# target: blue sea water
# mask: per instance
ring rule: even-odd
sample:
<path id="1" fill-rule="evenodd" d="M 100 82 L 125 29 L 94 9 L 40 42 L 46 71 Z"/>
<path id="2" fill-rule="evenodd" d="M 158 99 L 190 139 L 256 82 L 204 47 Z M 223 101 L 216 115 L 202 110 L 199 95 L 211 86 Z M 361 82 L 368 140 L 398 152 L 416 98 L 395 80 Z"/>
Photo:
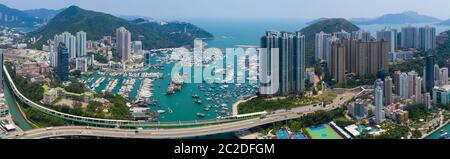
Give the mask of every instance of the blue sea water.
<path id="1" fill-rule="evenodd" d="M 439 139 L 441 136 L 442 135 L 441 132 L 442 131 L 449 133 L 450 133 L 450 123 L 447 124 L 440 129 L 426 137 L 426 139 Z"/>
<path id="2" fill-rule="evenodd" d="M 214 35 L 214 39 L 206 41 L 208 43 L 208 47 L 227 48 L 232 48 L 238 45 L 259 45 L 260 37 L 264 35 L 265 31 L 272 30 L 280 30 L 293 32 L 305 27 L 308 20 L 290 19 L 273 19 L 245 20 L 241 19 L 237 20 L 226 20 L 220 19 L 214 20 L 208 19 L 194 20 L 190 20 L 190 22 L 206 30 Z"/>
<path id="3" fill-rule="evenodd" d="M 259 46 L 260 37 L 264 35 L 265 31 L 274 30 L 294 32 L 308 26 L 308 24 L 306 24 L 312 20 L 298 19 L 270 19 L 248 20 L 214 20 L 208 19 L 198 20 L 190 20 L 190 22 L 212 33 L 216 38 L 207 41 L 209 47 L 228 48 L 234 47 L 237 45 L 254 45 Z M 370 32 L 373 37 L 376 37 L 376 31 L 380 30 L 388 26 L 389 27 L 397 29 L 398 32 L 400 32 L 402 27 L 410 25 L 419 27 L 428 25 L 436 27 L 436 33 L 438 34 L 445 31 L 450 30 L 450 26 L 444 25 L 436 25 L 432 23 L 420 23 L 416 24 L 383 24 L 361 25 L 356 25 L 363 30 Z"/>
<path id="4" fill-rule="evenodd" d="M 207 19 L 196 19 L 188 21 L 210 32 L 214 35 L 214 39 L 211 39 L 204 41 L 208 44 L 207 47 L 226 48 L 232 48 L 237 46 L 235 45 L 251 45 L 258 46 L 260 42 L 260 38 L 267 30 L 276 30 L 294 32 L 300 30 L 305 27 L 310 20 L 288 19 L 278 19 L 266 20 L 262 19 L 258 20 L 239 20 Z M 154 99 L 159 101 L 157 107 L 152 108 L 165 110 L 168 112 L 161 116 L 159 120 L 163 122 L 189 121 L 207 119 L 214 119 L 216 115 L 215 111 L 203 111 L 203 107 L 214 103 L 205 100 L 206 92 L 199 91 L 199 84 L 188 84 L 184 85 L 182 91 L 171 96 L 166 96 L 165 94 L 167 86 L 170 82 L 170 77 L 165 76 L 170 73 L 171 66 L 165 64 L 167 70 L 161 71 L 165 74 L 164 79 L 154 81 Z M 383 28 L 387 25 L 361 25 L 359 27 L 372 33 L 373 37 L 377 31 Z M 194 99 L 191 97 L 193 94 L 200 95 L 204 103 L 203 105 L 194 104 Z M 140 80 L 138 80 L 135 85 L 135 89 L 131 91 L 130 96 L 133 98 L 137 93 L 140 84 Z M 437 32 L 448 30 L 450 30 L 450 26 L 437 26 Z M 112 91 L 117 93 L 122 84 L 123 78 L 119 78 L 119 85 Z M 101 91 L 108 84 L 106 79 L 96 91 Z M 227 105 L 231 106 L 237 99 L 225 99 Z M 403 25 L 389 25 L 393 28 L 400 29 Z M 205 114 L 205 117 L 199 118 L 194 114 L 201 113 Z M 423 26 L 427 24 L 417 24 L 417 26 Z M 228 93 L 226 92 L 216 92 L 219 93 Z"/>
<path id="5" fill-rule="evenodd" d="M 160 63 L 164 66 L 165 70 L 153 69 L 146 70 L 145 72 L 158 72 L 163 73 L 163 77 L 160 79 L 156 79 L 153 83 L 153 95 L 152 100 L 158 101 L 156 106 L 149 106 L 153 111 L 162 110 L 167 111 L 159 117 L 157 121 L 164 122 L 183 122 L 199 120 L 203 120 L 216 119 L 217 116 L 228 116 L 231 111 L 231 106 L 237 101 L 239 96 L 254 96 L 256 93 L 255 84 L 251 85 L 245 84 L 239 87 L 234 84 L 226 84 L 229 88 L 225 89 L 218 89 L 225 84 L 190 83 L 187 83 L 183 85 L 181 90 L 172 95 L 166 95 L 167 87 L 171 82 L 171 74 L 173 63 Z M 101 77 L 107 79 L 101 83 L 95 90 L 96 92 L 100 92 L 107 87 L 106 86 L 110 80 L 118 79 L 118 84 L 112 91 L 112 93 L 118 93 L 123 81 L 126 78 L 121 76 L 113 77 L 106 75 L 102 75 L 95 73 L 93 75 L 84 77 L 85 79 L 92 78 L 94 79 L 86 84 L 90 86 Z M 136 78 L 136 82 L 133 87 L 133 88 L 129 94 L 130 98 L 134 101 L 141 85 L 142 79 Z M 191 96 L 198 95 L 200 100 L 202 100 L 203 104 L 199 104 L 195 103 L 195 99 Z M 156 63 L 156 56 L 151 58 L 152 63 Z M 203 109 L 206 106 L 212 106 L 209 111 Z M 198 113 L 204 114 L 204 116 L 197 116 Z M 212 100 L 208 100 L 209 96 Z M 214 106 L 221 106 L 219 107 L 212 107 Z M 223 114 L 221 110 L 225 111 Z"/>

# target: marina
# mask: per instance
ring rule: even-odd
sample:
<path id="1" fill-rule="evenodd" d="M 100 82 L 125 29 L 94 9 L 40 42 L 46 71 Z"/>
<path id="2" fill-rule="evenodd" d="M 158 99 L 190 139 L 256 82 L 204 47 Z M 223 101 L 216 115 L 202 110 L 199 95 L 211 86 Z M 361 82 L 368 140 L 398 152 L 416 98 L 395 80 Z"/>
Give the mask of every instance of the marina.
<path id="1" fill-rule="evenodd" d="M 152 84 L 153 80 L 148 78 L 143 80 L 141 86 L 139 90 L 138 97 L 136 98 L 141 99 L 142 99 L 146 101 L 150 101 L 149 100 L 152 96 L 152 91 L 151 93 L 153 85 Z"/>
<path id="2" fill-rule="evenodd" d="M 237 78 L 242 78 L 246 73 L 236 73 L 240 70 L 230 71 L 231 66 L 226 67 L 223 73 L 224 78 L 214 79 L 210 81 L 204 80 L 203 83 L 185 83 L 186 77 L 176 73 L 174 79 L 170 76 L 175 60 L 170 58 L 170 54 L 165 53 L 161 53 L 157 56 L 153 56 L 152 63 L 160 63 L 156 66 L 136 72 L 98 72 L 84 77 L 83 82 L 93 90 L 99 93 L 106 92 L 115 94 L 119 94 L 133 102 L 130 106 L 132 108 L 136 107 L 149 108 L 144 111 L 141 109 L 132 110 L 132 114 L 141 117 L 136 119 L 145 119 L 143 114 L 152 114 L 153 117 L 157 117 L 157 121 L 164 122 L 192 121 L 199 120 L 209 120 L 232 115 L 231 107 L 236 101 L 256 95 L 257 87 L 257 82 L 250 82 L 242 84 L 226 83 L 219 82 L 232 82 L 233 78 L 229 74 L 237 75 Z M 245 79 L 248 81 L 252 79 L 250 75 Z M 217 72 L 222 74 L 222 71 Z"/>
<path id="3" fill-rule="evenodd" d="M 118 93 L 117 94 L 121 95 L 126 98 L 127 98 L 131 97 L 129 95 L 132 90 L 133 89 L 136 82 L 136 79 L 134 78 L 130 78 L 132 79 L 126 79 L 123 84 Z"/>

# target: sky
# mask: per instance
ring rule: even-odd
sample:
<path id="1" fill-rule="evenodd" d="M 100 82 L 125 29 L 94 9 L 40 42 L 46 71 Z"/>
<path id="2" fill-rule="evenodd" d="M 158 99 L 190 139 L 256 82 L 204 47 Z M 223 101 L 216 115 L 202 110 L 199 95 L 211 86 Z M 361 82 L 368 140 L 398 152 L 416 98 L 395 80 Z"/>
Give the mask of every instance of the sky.
<path id="1" fill-rule="evenodd" d="M 261 19 L 274 18 L 297 19 L 312 19 L 324 17 L 333 18 L 337 17 L 346 18 L 370 18 L 380 16 L 387 13 L 397 13 L 407 11 L 416 11 L 422 14 L 436 17 L 442 19 L 450 19 L 450 0 L 0 0 L 1 3 L 13 8 L 22 9 L 34 9 L 39 8 L 60 9 L 72 5 L 76 5 L 85 9 L 99 11 L 117 15 L 124 15 L 145 16 L 157 19 L 172 20 L 195 19 L 209 19 L 213 18 L 220 19 Z"/>

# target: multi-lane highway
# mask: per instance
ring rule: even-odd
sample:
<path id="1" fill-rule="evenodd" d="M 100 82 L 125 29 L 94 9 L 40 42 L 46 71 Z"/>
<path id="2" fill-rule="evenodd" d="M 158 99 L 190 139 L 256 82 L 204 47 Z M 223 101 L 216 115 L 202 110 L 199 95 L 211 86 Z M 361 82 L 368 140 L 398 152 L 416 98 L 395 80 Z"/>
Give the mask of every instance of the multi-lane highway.
<path id="1" fill-rule="evenodd" d="M 333 103 L 324 107 L 320 105 L 313 105 L 296 108 L 289 110 L 280 110 L 268 115 L 264 118 L 257 118 L 216 125 L 211 125 L 199 127 L 163 129 L 150 129 L 146 130 L 132 129 L 104 128 L 94 127 L 70 126 L 66 127 L 57 127 L 41 129 L 35 129 L 30 131 L 13 133 L 6 137 L 8 139 L 37 139 L 70 136 L 91 136 L 100 137 L 123 138 L 159 139 L 168 138 L 182 138 L 200 136 L 232 132 L 243 130 L 263 125 L 286 120 L 298 118 L 306 114 L 321 110 L 329 111 L 339 107 L 343 102 L 348 101 L 357 95 L 362 94 L 355 92 L 347 92 L 349 93 L 340 94 Z"/>

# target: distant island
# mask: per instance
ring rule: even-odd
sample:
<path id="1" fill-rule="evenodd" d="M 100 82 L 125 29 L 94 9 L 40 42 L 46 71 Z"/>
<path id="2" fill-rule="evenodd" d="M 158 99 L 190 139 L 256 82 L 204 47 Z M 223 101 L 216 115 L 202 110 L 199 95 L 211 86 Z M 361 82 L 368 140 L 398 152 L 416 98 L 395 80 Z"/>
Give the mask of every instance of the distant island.
<path id="1" fill-rule="evenodd" d="M 390 14 L 386 14 L 376 18 L 366 19 L 368 18 L 358 18 L 350 19 L 351 22 L 358 25 L 383 24 L 403 24 L 424 23 L 437 23 L 443 21 L 437 18 L 425 15 L 422 15 L 416 12 L 412 11 L 408 11 L 406 12 Z"/>
<path id="2" fill-rule="evenodd" d="M 437 24 L 440 25 L 450 25 L 450 19 L 446 20 L 445 20 Z"/>

